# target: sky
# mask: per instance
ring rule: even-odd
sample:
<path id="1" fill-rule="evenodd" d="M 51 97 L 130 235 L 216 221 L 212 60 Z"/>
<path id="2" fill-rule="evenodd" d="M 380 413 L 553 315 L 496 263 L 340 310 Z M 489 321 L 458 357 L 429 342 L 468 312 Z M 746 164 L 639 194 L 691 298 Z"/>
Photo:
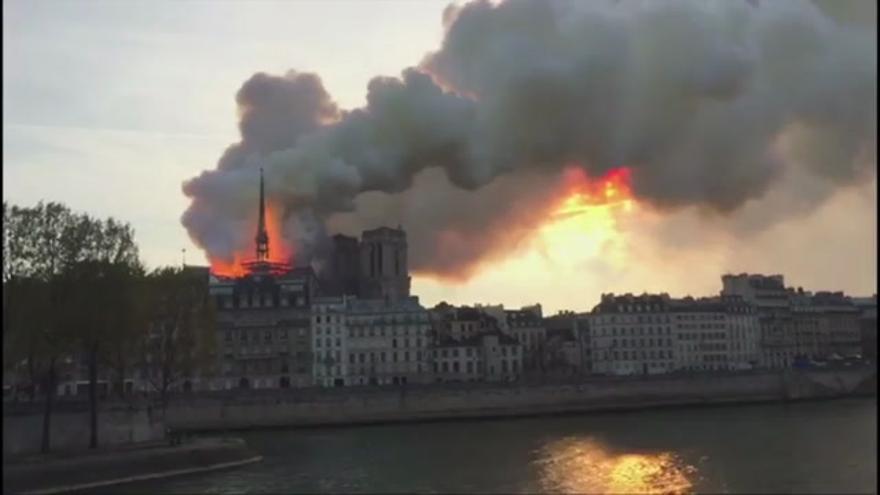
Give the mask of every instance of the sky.
<path id="1" fill-rule="evenodd" d="M 292 69 L 317 73 L 339 106 L 348 110 L 364 105 L 368 80 L 378 75 L 396 76 L 438 47 L 443 35 L 442 14 L 447 1 L 293 1 L 277 2 L 49 1 L 4 1 L 3 6 L 3 196 L 14 204 L 31 205 L 40 200 L 64 202 L 73 209 L 129 221 L 134 226 L 142 257 L 148 266 L 205 263 L 205 256 L 190 240 L 179 219 L 189 203 L 181 191 L 182 182 L 215 165 L 226 146 L 238 140 L 235 93 L 255 71 L 281 75 Z M 674 295 L 712 295 L 720 290 L 720 276 L 727 272 L 783 273 L 790 285 L 867 294 L 876 293 L 876 175 L 840 190 L 821 205 L 761 231 L 748 233 L 710 228 L 715 224 L 734 220 L 710 218 L 691 208 L 662 215 L 636 205 L 627 211 L 604 211 L 567 223 L 551 222 L 534 232 L 518 248 L 465 281 L 447 282 L 416 276 L 412 291 L 426 303 L 503 303 L 509 307 L 541 302 L 549 313 L 560 309 L 589 310 L 604 292 L 668 292 Z M 738 218 L 759 217 L 763 208 L 774 208 L 773 198 L 761 198 L 745 206 Z"/>
<path id="2" fill-rule="evenodd" d="M 112 215 L 134 224 L 144 260 L 151 266 L 180 263 L 184 247 L 188 263 L 204 263 L 204 257 L 191 243 L 179 220 L 188 202 L 181 192 L 181 182 L 214 165 L 224 149 L 238 138 L 234 95 L 244 81 L 255 72 L 285 73 L 289 68 L 320 73 L 328 90 L 344 109 L 364 105 L 366 82 L 377 74 L 395 75 L 438 43 L 443 33 L 440 18 L 445 2 L 405 2 L 321 1 L 253 2 L 3 1 L 3 117 L 4 199 L 27 206 L 43 199 L 63 202 L 75 209 L 102 216 Z"/>

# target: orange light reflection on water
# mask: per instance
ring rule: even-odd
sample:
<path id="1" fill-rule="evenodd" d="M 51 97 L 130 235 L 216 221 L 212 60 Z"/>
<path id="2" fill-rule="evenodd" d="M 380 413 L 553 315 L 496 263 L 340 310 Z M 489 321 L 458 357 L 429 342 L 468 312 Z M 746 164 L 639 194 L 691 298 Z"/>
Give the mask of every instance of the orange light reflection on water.
<path id="1" fill-rule="evenodd" d="M 670 452 L 615 454 L 595 441 L 580 439 L 566 439 L 548 445 L 541 451 L 542 488 L 547 491 L 570 493 L 639 494 L 678 494 L 693 493 L 697 470 L 692 466 L 686 464 Z"/>

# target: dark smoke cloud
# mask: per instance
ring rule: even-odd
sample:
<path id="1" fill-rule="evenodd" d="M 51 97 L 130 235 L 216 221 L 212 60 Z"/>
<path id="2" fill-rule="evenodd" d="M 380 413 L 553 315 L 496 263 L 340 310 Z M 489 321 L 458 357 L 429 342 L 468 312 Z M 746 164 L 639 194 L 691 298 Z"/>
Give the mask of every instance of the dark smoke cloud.
<path id="1" fill-rule="evenodd" d="M 349 230 L 394 222 L 394 212 L 416 212 L 396 217 L 409 230 L 414 254 L 425 248 L 427 256 L 415 264 L 423 271 L 453 276 L 510 245 L 504 229 L 513 222 L 533 227 L 539 221 L 524 210 L 543 212 L 557 191 L 560 169 L 575 163 L 594 177 L 622 164 L 631 168 L 634 191 L 641 201 L 662 208 L 695 207 L 726 214 L 773 193 L 794 168 L 816 179 L 813 196 L 817 205 L 837 188 L 876 173 L 876 23 L 862 20 L 863 2 L 631 2 L 529 1 L 501 3 L 474 2 L 444 11 L 446 33 L 441 48 L 397 78 L 379 77 L 369 83 L 366 107 L 340 113 L 315 75 L 291 73 L 282 78 L 257 74 L 239 91 L 242 141 L 227 150 L 217 167 L 185 183 L 184 191 L 193 201 L 182 219 L 192 238 L 212 256 L 226 259 L 235 250 L 250 249 L 252 231 L 241 228 L 253 216 L 258 166 L 266 170 L 269 199 L 283 205 L 291 224 L 315 225 L 309 235 L 291 226 L 289 231 L 296 244 L 315 243 L 327 218 Z M 782 219 L 787 212 L 784 207 L 766 215 Z"/>
<path id="2" fill-rule="evenodd" d="M 325 89 L 319 77 L 313 74 L 305 74 L 289 71 L 285 77 L 276 77 L 261 73 L 256 74 L 246 81 L 237 94 L 236 99 L 240 117 L 239 128 L 242 141 L 229 147 L 218 164 L 218 169 L 227 170 L 246 166 L 248 155 L 259 155 L 295 147 L 299 137 L 337 120 L 340 116 L 339 110 Z"/>
<path id="3" fill-rule="evenodd" d="M 559 177 L 533 172 L 504 175 L 481 189 L 478 194 L 457 187 L 437 168 L 425 170 L 416 176 L 412 186 L 401 194 L 368 193 L 359 195 L 353 212 L 332 216 L 328 225 L 330 230 L 357 235 L 364 226 L 401 224 L 406 226 L 409 244 L 409 262 L 412 269 L 422 274 L 453 280 L 463 280 L 474 274 L 481 264 L 492 260 L 497 255 L 514 253 L 547 218 L 549 205 L 553 204 L 565 184 Z"/>

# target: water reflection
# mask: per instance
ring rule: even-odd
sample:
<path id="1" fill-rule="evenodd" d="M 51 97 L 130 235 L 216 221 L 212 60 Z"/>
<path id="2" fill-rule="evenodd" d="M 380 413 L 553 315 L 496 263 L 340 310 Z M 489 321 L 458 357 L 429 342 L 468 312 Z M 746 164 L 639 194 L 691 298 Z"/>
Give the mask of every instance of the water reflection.
<path id="1" fill-rule="evenodd" d="M 671 452 L 649 453 L 616 453 L 594 440 L 581 438 L 568 438 L 551 443 L 541 449 L 538 462 L 541 468 L 541 483 L 544 490 L 569 493 L 677 494 L 692 493 L 697 473 L 696 468 L 686 464 Z"/>

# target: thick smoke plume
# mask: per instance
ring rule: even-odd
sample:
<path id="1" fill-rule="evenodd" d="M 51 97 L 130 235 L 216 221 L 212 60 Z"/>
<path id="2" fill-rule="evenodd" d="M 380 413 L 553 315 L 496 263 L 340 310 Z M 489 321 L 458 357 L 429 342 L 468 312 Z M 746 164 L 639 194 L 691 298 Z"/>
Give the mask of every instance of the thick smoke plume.
<path id="1" fill-rule="evenodd" d="M 415 271 L 459 278 L 481 262 L 508 249 L 543 219 L 561 188 L 561 171 L 574 165 L 597 177 L 623 165 L 631 170 L 632 190 L 640 202 L 662 209 L 690 206 L 725 215 L 753 200 L 769 196 L 792 174 L 810 177 L 809 205 L 798 204 L 797 209 L 814 208 L 836 189 L 876 174 L 876 8 L 871 1 L 775 1 L 602 2 L 532 0 L 497 4 L 481 1 L 446 9 L 442 18 L 446 29 L 442 46 L 398 77 L 378 77 L 369 82 L 366 107 L 340 111 L 316 75 L 291 72 L 281 77 L 257 73 L 237 93 L 242 141 L 227 148 L 216 167 L 183 184 L 192 202 L 182 219 L 193 240 L 214 259 L 231 259 L 234 252 L 252 251 L 258 168 L 265 169 L 268 199 L 283 209 L 289 239 L 306 258 L 328 228 L 348 231 L 401 222 L 409 234 Z M 763 218 L 766 223 L 790 214 L 783 204 Z"/>

